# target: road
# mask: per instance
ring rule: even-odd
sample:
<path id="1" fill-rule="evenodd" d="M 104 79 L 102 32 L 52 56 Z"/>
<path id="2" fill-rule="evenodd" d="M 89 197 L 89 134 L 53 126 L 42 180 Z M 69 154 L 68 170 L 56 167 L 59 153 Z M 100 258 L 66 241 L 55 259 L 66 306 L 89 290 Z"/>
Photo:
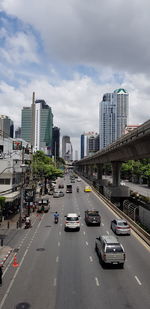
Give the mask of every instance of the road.
<path id="1" fill-rule="evenodd" d="M 129 187 L 132 191 L 137 192 L 142 195 L 146 197 L 149 197 L 150 199 L 150 187 L 149 189 L 148 185 L 144 184 L 138 184 L 130 182 L 127 180 L 122 180 L 122 182 L 123 182 L 125 186 Z M 103 176 L 104 179 L 108 179 L 111 183 L 112 181 L 112 176 Z"/>
<path id="2" fill-rule="evenodd" d="M 124 269 L 120 269 L 116 267 L 110 268 L 103 268 L 100 263 L 94 248 L 95 242 L 95 238 L 102 234 L 114 234 L 110 229 L 110 220 L 117 216 L 92 192 L 88 193 L 83 193 L 84 183 L 83 181 L 77 184 L 81 187 L 79 193 L 76 192 L 77 183 L 73 184 L 73 194 L 66 194 L 61 198 L 54 198 L 50 195 L 51 203 L 51 207 L 49 213 L 37 216 L 35 214 L 33 225 L 31 229 L 18 231 L 15 235 L 12 241 L 13 248 L 18 249 L 16 257 L 19 264 L 16 268 L 12 266 L 14 255 L 10 257 L 4 270 L 3 284 L 0 288 L 0 309 L 26 309 L 30 308 L 35 309 L 74 309 L 78 308 L 87 309 L 95 309 L 99 308 L 108 309 L 112 308 L 119 309 L 129 308 L 132 309 L 150 309 L 150 299 L 149 295 L 150 279 L 149 273 L 150 265 L 150 248 L 145 244 L 132 232 L 131 236 L 120 236 L 118 237 L 124 247 L 127 254 L 127 258 Z M 79 232 L 64 232 L 64 216 L 69 212 L 75 212 L 81 215 L 81 228 Z M 85 225 L 84 218 L 84 211 L 89 208 L 95 208 L 99 210 L 102 218 L 102 223 L 100 227 L 89 227 Z M 55 225 L 53 221 L 53 211 L 59 211 L 60 217 L 58 225 Z M 64 181 L 69 183 L 69 178 Z"/>

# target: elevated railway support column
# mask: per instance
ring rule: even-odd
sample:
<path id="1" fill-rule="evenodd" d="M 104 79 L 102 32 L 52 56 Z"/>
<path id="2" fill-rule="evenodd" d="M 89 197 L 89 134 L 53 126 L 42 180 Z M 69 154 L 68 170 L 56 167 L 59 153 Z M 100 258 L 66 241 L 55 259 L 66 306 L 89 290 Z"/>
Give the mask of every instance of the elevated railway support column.
<path id="1" fill-rule="evenodd" d="M 114 161 L 113 163 L 112 161 L 112 173 L 113 183 L 112 181 L 113 186 L 118 187 L 116 186 L 120 186 L 120 171 L 122 163 L 123 162 L 118 161 Z"/>
<path id="2" fill-rule="evenodd" d="M 103 164 L 97 164 L 97 178 L 98 182 L 100 180 L 102 180 Z"/>
<path id="3" fill-rule="evenodd" d="M 88 173 L 88 177 L 91 181 L 93 178 L 93 170 L 94 166 L 93 165 L 89 165 Z"/>

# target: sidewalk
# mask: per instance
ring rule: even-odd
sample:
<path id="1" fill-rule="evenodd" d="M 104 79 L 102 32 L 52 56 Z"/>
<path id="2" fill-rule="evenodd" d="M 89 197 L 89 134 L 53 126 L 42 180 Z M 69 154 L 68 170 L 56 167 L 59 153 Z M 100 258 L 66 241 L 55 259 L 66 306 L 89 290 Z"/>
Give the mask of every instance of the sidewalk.
<path id="1" fill-rule="evenodd" d="M 17 230 L 21 229 L 18 227 L 17 229 L 17 221 L 19 220 L 20 216 L 19 212 L 18 214 L 15 215 L 10 219 L 5 220 L 0 223 L 0 266 L 3 266 L 8 257 L 11 253 L 13 249 L 9 246 L 3 246 L 2 244 L 3 240 L 9 233 L 10 232 L 11 234 L 11 230 Z M 24 228 L 24 223 L 22 223 L 22 227 L 20 228 Z M 31 213 L 31 218 L 32 220 L 32 215 L 35 213 Z M 9 225 L 9 229 L 8 227 Z"/>
<path id="2" fill-rule="evenodd" d="M 7 246 L 1 247 L 0 245 L 0 266 L 3 266 L 8 257 L 12 251 L 13 249 L 11 247 Z"/>

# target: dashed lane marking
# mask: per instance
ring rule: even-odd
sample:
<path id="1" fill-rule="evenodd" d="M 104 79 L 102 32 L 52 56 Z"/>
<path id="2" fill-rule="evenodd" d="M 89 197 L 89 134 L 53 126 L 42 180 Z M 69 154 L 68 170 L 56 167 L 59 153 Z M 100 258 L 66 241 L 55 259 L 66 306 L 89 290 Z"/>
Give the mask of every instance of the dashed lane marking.
<path id="1" fill-rule="evenodd" d="M 56 259 L 56 263 L 60 262 L 59 261 L 59 256 L 57 256 Z"/>
<path id="2" fill-rule="evenodd" d="M 142 286 L 142 284 L 138 278 L 139 277 L 135 276 L 134 277 L 140 286 L 141 284 Z"/>
<path id="3" fill-rule="evenodd" d="M 86 244 L 88 247 L 88 242 L 86 240 Z"/>
<path id="4" fill-rule="evenodd" d="M 102 226 L 104 226 L 104 223 L 102 223 Z"/>
<path id="5" fill-rule="evenodd" d="M 109 231 L 107 231 L 106 232 L 109 236 Z"/>
<path id="6" fill-rule="evenodd" d="M 85 235 L 85 231 L 83 231 L 84 236 Z"/>
<path id="7" fill-rule="evenodd" d="M 93 259 L 92 256 L 89 257 L 91 263 L 92 261 L 93 263 Z"/>
<path id="8" fill-rule="evenodd" d="M 95 276 L 95 281 L 97 286 L 101 285 L 99 283 L 99 281 L 97 277 L 96 278 Z"/>
<path id="9" fill-rule="evenodd" d="M 57 279 L 55 278 L 54 277 L 53 286 L 55 286 L 56 288 L 57 283 Z"/>
<path id="10" fill-rule="evenodd" d="M 59 231 L 59 235 L 61 236 L 61 231 Z"/>
<path id="11" fill-rule="evenodd" d="M 58 247 L 60 247 L 60 242 L 58 242 Z"/>

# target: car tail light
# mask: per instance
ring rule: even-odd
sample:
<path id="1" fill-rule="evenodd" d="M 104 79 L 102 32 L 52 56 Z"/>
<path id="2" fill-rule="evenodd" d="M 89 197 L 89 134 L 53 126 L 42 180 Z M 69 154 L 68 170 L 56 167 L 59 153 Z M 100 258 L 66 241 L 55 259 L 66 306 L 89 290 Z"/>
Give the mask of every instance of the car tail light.
<path id="1" fill-rule="evenodd" d="M 122 229 L 122 227 L 117 227 L 119 226 L 115 227 L 118 229 Z"/>
<path id="2" fill-rule="evenodd" d="M 79 223 L 79 221 L 76 221 L 76 223 Z"/>

